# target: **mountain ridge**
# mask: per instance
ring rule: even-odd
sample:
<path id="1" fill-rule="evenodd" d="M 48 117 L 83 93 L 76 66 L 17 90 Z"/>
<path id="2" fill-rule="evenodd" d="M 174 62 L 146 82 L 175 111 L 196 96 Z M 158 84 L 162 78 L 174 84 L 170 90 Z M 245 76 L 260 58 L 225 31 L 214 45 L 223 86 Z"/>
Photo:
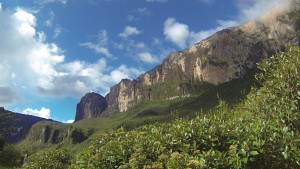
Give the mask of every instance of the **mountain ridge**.
<path id="1" fill-rule="evenodd" d="M 7 110 L 3 107 L 0 107 L 0 112 L 5 112 L 12 113 L 14 117 L 16 120 L 13 125 L 16 129 L 16 132 L 7 136 L 6 140 L 10 143 L 15 143 L 25 138 L 28 134 L 32 126 L 37 123 L 42 121 L 57 122 L 59 121 L 57 121 L 36 116 L 14 112 Z"/>

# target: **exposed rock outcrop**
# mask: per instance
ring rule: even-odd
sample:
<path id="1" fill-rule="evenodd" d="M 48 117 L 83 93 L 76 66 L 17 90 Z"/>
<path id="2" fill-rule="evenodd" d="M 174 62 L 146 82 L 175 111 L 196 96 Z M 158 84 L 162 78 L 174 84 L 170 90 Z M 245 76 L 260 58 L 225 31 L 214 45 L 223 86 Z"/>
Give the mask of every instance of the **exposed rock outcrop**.
<path id="1" fill-rule="evenodd" d="M 82 119 L 93 118 L 97 117 L 107 108 L 108 104 L 107 100 L 102 96 L 100 94 L 94 93 L 87 93 L 83 98 L 82 96 L 80 103 L 77 104 L 76 112 L 75 121 L 78 121 Z"/>
<path id="2" fill-rule="evenodd" d="M 34 124 L 30 130 L 27 137 L 26 136 L 27 141 L 32 142 L 37 142 L 41 144 L 58 144 L 64 142 L 72 142 L 73 144 L 80 143 L 86 140 L 92 133 L 92 131 L 89 131 L 85 133 L 79 128 L 73 127 L 72 125 L 68 125 L 59 123 L 43 121 L 38 123 Z"/>
<path id="3" fill-rule="evenodd" d="M 108 101 L 108 109 L 102 114 L 108 116 L 112 114 L 125 111 L 140 102 L 156 99 L 160 99 L 170 97 L 189 96 L 188 85 L 203 82 L 207 82 L 216 85 L 238 78 L 243 77 L 249 69 L 256 67 L 256 64 L 264 58 L 284 49 L 284 45 L 289 42 L 299 41 L 300 34 L 299 31 L 300 26 L 299 22 L 300 18 L 299 13 L 299 9 L 292 9 L 287 12 L 266 17 L 254 21 L 248 22 L 240 26 L 225 29 L 215 34 L 183 51 L 172 53 L 164 60 L 162 64 L 147 72 L 141 75 L 135 80 L 124 79 L 118 84 L 112 87 L 106 97 Z"/>

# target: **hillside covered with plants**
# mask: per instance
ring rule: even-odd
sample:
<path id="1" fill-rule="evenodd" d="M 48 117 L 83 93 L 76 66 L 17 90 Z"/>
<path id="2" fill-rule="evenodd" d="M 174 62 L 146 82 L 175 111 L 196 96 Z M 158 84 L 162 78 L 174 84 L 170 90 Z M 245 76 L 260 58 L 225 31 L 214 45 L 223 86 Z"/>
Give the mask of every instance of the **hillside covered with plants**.
<path id="1" fill-rule="evenodd" d="M 265 60 L 258 65 L 260 72 L 256 76 L 259 85 L 253 87 L 242 103 L 230 107 L 225 101 L 220 100 L 219 105 L 209 112 L 199 112 L 194 119 L 178 118 L 172 123 L 159 123 L 142 126 L 130 131 L 121 128 L 110 132 L 98 132 L 82 144 L 84 150 L 72 153 L 67 149 L 59 148 L 39 151 L 33 154 L 29 154 L 21 168 L 108 168 L 175 168 L 191 168 L 195 169 L 206 168 L 299 168 L 300 164 L 300 79 L 299 73 L 300 69 L 300 47 L 295 45 L 288 45 L 284 52 Z"/>

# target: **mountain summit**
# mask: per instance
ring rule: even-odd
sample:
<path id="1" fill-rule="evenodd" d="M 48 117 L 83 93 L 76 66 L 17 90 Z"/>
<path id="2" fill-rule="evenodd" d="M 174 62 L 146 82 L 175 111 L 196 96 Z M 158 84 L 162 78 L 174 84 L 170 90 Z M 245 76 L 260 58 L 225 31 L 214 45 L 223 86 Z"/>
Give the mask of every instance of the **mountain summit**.
<path id="1" fill-rule="evenodd" d="M 77 104 L 75 121 L 78 121 L 82 119 L 90 118 L 94 118 L 99 116 L 107 107 L 107 102 L 105 98 L 99 94 L 95 93 L 91 92 L 93 93 L 88 93 L 83 97 L 81 99 L 80 103 Z"/>

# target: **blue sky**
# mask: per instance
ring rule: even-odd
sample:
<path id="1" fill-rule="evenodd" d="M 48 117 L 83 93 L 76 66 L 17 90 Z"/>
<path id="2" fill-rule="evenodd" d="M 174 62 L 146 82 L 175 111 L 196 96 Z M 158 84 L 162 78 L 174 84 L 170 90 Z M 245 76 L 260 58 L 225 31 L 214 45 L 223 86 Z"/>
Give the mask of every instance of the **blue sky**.
<path id="1" fill-rule="evenodd" d="M 289 3 L 290 0 L 176 0 L 35 0 L 31 1 L 17 0 L 0 0 L 0 98 L 0 106 L 13 111 L 64 121 L 73 120 L 76 112 L 76 105 L 85 93 L 93 91 L 104 95 L 108 93 L 110 87 L 114 85 L 124 78 L 132 79 L 144 72 L 153 68 L 172 52 L 182 50 L 222 29 L 240 24 L 252 19 L 256 19 L 273 8 Z"/>

